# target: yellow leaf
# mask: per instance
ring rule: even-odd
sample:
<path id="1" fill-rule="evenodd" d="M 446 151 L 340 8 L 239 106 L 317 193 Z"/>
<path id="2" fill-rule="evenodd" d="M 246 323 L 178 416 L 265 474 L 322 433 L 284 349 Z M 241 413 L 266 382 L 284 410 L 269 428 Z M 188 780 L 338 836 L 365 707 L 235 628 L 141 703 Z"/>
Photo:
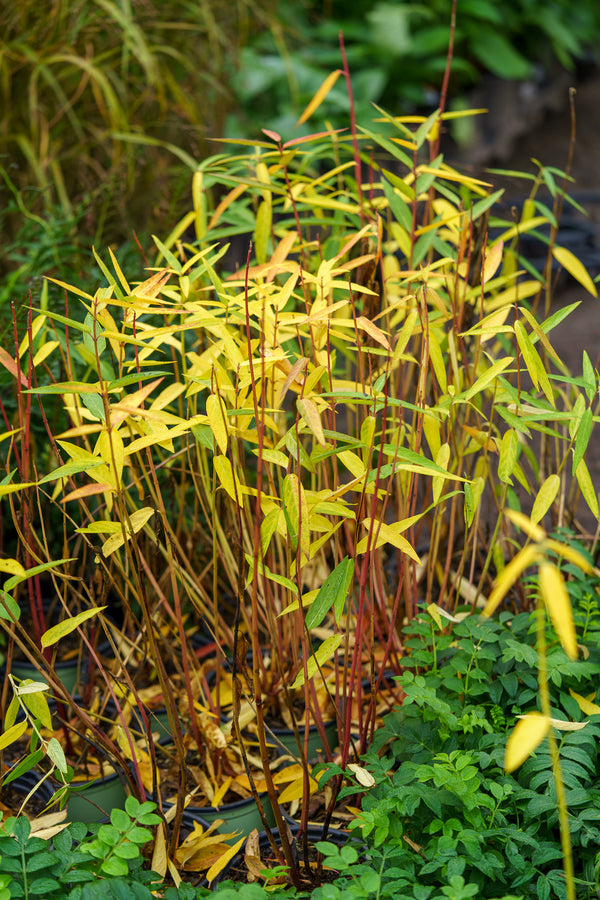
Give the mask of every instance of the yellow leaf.
<path id="1" fill-rule="evenodd" d="M 219 787 L 215 793 L 211 802 L 211 805 L 216 808 L 220 806 L 223 800 L 230 788 L 232 783 L 232 777 L 230 776 L 225 778 L 223 782 Z"/>
<path id="2" fill-rule="evenodd" d="M 568 560 L 579 567 L 587 574 L 593 574 L 600 575 L 600 572 L 593 567 L 583 555 L 569 545 L 563 544 L 549 537 L 545 542 L 545 547 L 552 550 L 560 556 Z"/>
<path id="3" fill-rule="evenodd" d="M 0 737 L 0 750 L 4 749 L 14 742 L 18 740 L 28 728 L 29 724 L 28 720 L 15 724 L 4 732 Z"/>
<path id="4" fill-rule="evenodd" d="M 421 560 L 409 542 L 398 532 L 397 527 L 379 521 L 366 518 L 362 524 L 368 529 L 369 534 L 358 543 L 356 549 L 356 553 L 364 553 L 367 549 L 374 550 L 386 543 L 390 543 L 414 560 L 417 564 L 421 564 Z M 403 523 L 396 523 L 397 526 Z M 374 539 L 376 536 L 376 543 Z"/>
<path id="5" fill-rule="evenodd" d="M 224 455 L 214 457 L 213 462 L 214 468 L 220 483 L 228 495 L 243 508 L 243 498 L 242 489 L 237 474 L 233 471 L 230 460 Z"/>
<path id="6" fill-rule="evenodd" d="M 534 523 L 525 515 L 515 510 L 506 510 L 506 515 L 508 519 L 534 541 L 539 542 L 543 541 L 546 537 L 546 533 L 542 527 Z"/>
<path id="7" fill-rule="evenodd" d="M 325 446 L 326 443 L 324 435 L 318 410 L 313 401 L 308 398 L 299 398 L 297 401 L 297 407 L 302 417 L 308 426 L 309 429 L 321 446 Z"/>
<path id="8" fill-rule="evenodd" d="M 149 278 L 137 286 L 133 291 L 133 295 L 140 298 L 153 300 L 157 297 L 173 273 L 170 268 L 165 268 L 155 273 Z M 129 288 L 125 286 L 125 291 Z"/>
<path id="9" fill-rule="evenodd" d="M 537 562 L 540 556 L 539 550 L 535 547 L 530 545 L 522 549 L 508 564 L 501 572 L 482 612 L 483 616 L 491 616 L 510 589 L 525 569 Z"/>
<path id="10" fill-rule="evenodd" d="M 554 628 L 563 648 L 569 657 L 574 661 L 578 657 L 576 636 L 572 609 L 570 599 L 561 573 L 557 567 L 549 562 L 544 561 L 540 564 L 539 573 L 539 584 L 542 596 Z"/>
<path id="11" fill-rule="evenodd" d="M 12 559 L 0 559 L 0 572 L 5 572 L 11 575 L 25 576 L 25 569 L 17 560 L 10 558 Z"/>
<path id="12" fill-rule="evenodd" d="M 585 267 L 577 257 L 569 250 L 563 247 L 555 246 L 553 249 L 553 256 L 562 267 L 591 294 L 595 297 L 598 296 L 596 287 Z"/>
<path id="13" fill-rule="evenodd" d="M 156 833 L 151 864 L 152 871 L 156 872 L 164 878 L 166 874 L 168 866 L 168 856 L 164 830 L 164 826 L 158 828 Z"/>
<path id="14" fill-rule="evenodd" d="M 210 427 L 213 433 L 218 446 L 222 454 L 226 454 L 228 443 L 228 433 L 227 422 L 223 407 L 223 402 L 220 397 L 214 394 L 210 394 L 207 398 L 206 403 L 206 412 Z"/>
<path id="15" fill-rule="evenodd" d="M 36 367 L 48 357 L 59 344 L 59 342 L 55 341 L 46 341 L 40 348 L 35 355 L 33 360 L 33 364 L 34 368 Z"/>
<path id="16" fill-rule="evenodd" d="M 538 746 L 548 733 L 550 726 L 548 717 L 538 712 L 534 712 L 521 717 L 508 738 L 505 750 L 504 767 L 507 772 L 512 772 L 518 768 Z"/>
<path id="17" fill-rule="evenodd" d="M 582 712 L 586 715 L 600 715 L 600 706 L 594 703 L 589 699 L 578 694 L 571 689 L 569 689 L 569 693 L 577 702 Z"/>
<path id="18" fill-rule="evenodd" d="M 206 875 L 209 886 L 212 881 L 225 867 L 240 849 L 247 837 L 242 837 L 233 845 L 211 866 Z"/>
<path id="19" fill-rule="evenodd" d="M 484 260 L 481 281 L 481 285 L 485 285 L 495 274 L 502 260 L 503 249 L 504 245 L 502 241 L 499 241 L 491 247 L 487 249 Z"/>
<path id="20" fill-rule="evenodd" d="M 338 78 L 342 74 L 342 70 L 336 69 L 328 75 L 313 97 L 296 123 L 296 127 L 302 124 L 310 118 L 312 114 L 316 111 L 335 84 Z"/>

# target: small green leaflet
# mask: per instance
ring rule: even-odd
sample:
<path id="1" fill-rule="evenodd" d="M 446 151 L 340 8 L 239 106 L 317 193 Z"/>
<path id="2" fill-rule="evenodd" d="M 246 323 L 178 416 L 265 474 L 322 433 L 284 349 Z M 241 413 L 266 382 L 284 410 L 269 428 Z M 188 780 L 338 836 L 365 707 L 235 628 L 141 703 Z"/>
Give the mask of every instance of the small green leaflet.
<path id="1" fill-rule="evenodd" d="M 51 646 L 77 628 L 85 621 L 106 609 L 106 606 L 82 611 L 77 615 L 62 622 L 51 628 L 41 636 L 41 646 L 44 648 Z"/>
<path id="2" fill-rule="evenodd" d="M 305 622 L 307 629 L 317 628 L 322 623 L 329 610 L 333 607 L 336 623 L 339 623 L 345 601 L 354 573 L 354 561 L 346 556 L 342 561 L 329 575 L 319 590 L 308 610 L 305 617 Z"/>
<path id="3" fill-rule="evenodd" d="M 344 636 L 341 634 L 335 634 L 328 638 L 320 645 L 315 654 L 311 655 L 308 660 L 306 666 L 306 674 L 309 680 L 313 677 L 321 666 L 329 659 L 339 646 Z M 299 672 L 291 688 L 295 689 L 302 686 L 305 682 L 305 670 L 303 666 Z"/>

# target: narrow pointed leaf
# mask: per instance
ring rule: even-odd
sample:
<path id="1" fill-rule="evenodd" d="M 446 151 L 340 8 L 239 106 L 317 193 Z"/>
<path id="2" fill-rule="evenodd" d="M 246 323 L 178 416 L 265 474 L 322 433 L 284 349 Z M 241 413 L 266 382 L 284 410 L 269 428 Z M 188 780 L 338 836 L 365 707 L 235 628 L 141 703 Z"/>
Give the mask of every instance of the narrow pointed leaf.
<path id="1" fill-rule="evenodd" d="M 75 616 L 65 620 L 54 626 L 44 633 L 41 637 L 41 646 L 44 648 L 51 646 L 64 637 L 79 627 L 84 622 L 106 609 L 106 606 L 85 610 Z"/>
<path id="2" fill-rule="evenodd" d="M 315 599 L 307 611 L 305 618 L 306 626 L 309 630 L 320 626 L 330 609 L 334 608 L 336 621 L 339 621 L 344 604 L 354 573 L 354 561 L 346 556 L 329 575 L 319 590 Z"/>
<path id="3" fill-rule="evenodd" d="M 539 583 L 543 599 L 555 630 L 563 648 L 569 657 L 574 661 L 578 656 L 577 643 L 571 603 L 561 572 L 555 565 L 545 561 L 540 564 L 539 575 Z"/>
<path id="4" fill-rule="evenodd" d="M 538 712 L 534 712 L 520 718 L 510 735 L 507 741 L 504 760 L 504 767 L 507 772 L 511 772 L 519 768 L 522 764 L 539 745 L 548 733 L 550 726 L 549 718 Z"/>

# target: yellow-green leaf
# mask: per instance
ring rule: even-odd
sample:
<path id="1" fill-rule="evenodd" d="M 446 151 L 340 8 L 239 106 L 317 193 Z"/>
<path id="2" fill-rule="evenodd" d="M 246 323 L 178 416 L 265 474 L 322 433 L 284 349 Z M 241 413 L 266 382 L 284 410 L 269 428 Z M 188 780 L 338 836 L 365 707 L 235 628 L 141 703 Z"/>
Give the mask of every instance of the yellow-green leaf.
<path id="1" fill-rule="evenodd" d="M 23 702 L 35 718 L 39 719 L 42 725 L 48 729 L 52 728 L 52 718 L 46 697 L 44 692 L 37 691 L 33 693 L 25 695 Z M 44 684 L 44 689 L 47 690 L 48 686 Z"/>
<path id="2" fill-rule="evenodd" d="M 531 514 L 531 522 L 537 524 L 545 515 L 557 496 L 560 486 L 560 476 L 553 474 L 546 478 L 539 491 L 534 502 Z"/>
<path id="3" fill-rule="evenodd" d="M 544 560 L 540 565 L 539 572 L 539 584 L 542 596 L 556 633 L 567 655 L 573 660 L 577 659 L 578 655 L 575 629 L 570 599 L 560 570 L 554 565 Z"/>
<path id="4" fill-rule="evenodd" d="M 576 478 L 584 498 L 595 518 L 599 519 L 599 512 L 598 497 L 593 484 L 588 468 L 584 459 L 582 459 L 579 464 L 575 472 Z"/>
<path id="5" fill-rule="evenodd" d="M 495 363 L 477 379 L 475 383 L 464 393 L 464 399 L 467 400 L 480 393 L 494 381 L 510 365 L 515 361 L 512 357 L 504 357 Z"/>
<path id="6" fill-rule="evenodd" d="M 302 686 L 305 682 L 305 674 L 309 681 L 315 675 L 319 668 L 327 662 L 338 648 L 344 636 L 343 634 L 335 634 L 323 641 L 314 654 L 309 657 L 306 664 L 306 673 L 303 665 L 296 678 L 291 687 L 294 689 Z"/>
<path id="7" fill-rule="evenodd" d="M 517 462 L 519 446 L 518 437 L 514 429 L 511 429 L 504 434 L 501 442 L 498 466 L 498 477 L 505 483 L 512 484 L 510 476 L 512 475 Z"/>
<path id="8" fill-rule="evenodd" d="M 84 622 L 106 609 L 106 606 L 85 610 L 76 615 L 61 622 L 46 631 L 41 637 L 41 646 L 44 648 L 51 646 L 64 637 L 76 629 Z"/>
<path id="9" fill-rule="evenodd" d="M 226 454 L 228 443 L 228 433 L 227 422 L 223 408 L 223 402 L 219 396 L 211 393 L 207 398 L 206 403 L 206 412 L 209 422 L 210 427 L 213 433 L 218 446 L 222 454 Z"/>
<path id="10" fill-rule="evenodd" d="M 554 257 L 560 265 L 564 267 L 571 276 L 577 281 L 591 294 L 595 297 L 598 296 L 596 287 L 585 267 L 577 257 L 569 250 L 563 247 L 554 246 L 552 251 Z"/>
<path id="11" fill-rule="evenodd" d="M 507 772 L 511 772 L 517 769 L 539 745 L 548 733 L 550 726 L 548 717 L 538 712 L 533 712 L 521 717 L 508 738 L 505 751 L 504 767 Z"/>

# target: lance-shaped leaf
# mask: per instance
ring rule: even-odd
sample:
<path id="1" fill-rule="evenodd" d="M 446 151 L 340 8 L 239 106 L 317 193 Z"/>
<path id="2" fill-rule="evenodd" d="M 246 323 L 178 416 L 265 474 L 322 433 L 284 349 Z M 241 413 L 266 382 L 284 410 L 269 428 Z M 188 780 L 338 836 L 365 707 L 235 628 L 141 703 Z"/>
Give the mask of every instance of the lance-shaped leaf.
<path id="1" fill-rule="evenodd" d="M 573 660 L 578 658 L 576 635 L 570 599 L 560 570 L 551 563 L 544 561 L 540 564 L 539 573 L 539 584 L 544 602 L 557 635 L 567 655 Z"/>
<path id="2" fill-rule="evenodd" d="M 318 410 L 313 401 L 308 398 L 299 398 L 297 401 L 297 407 L 300 414 L 311 432 L 321 446 L 326 446 L 326 443 L 320 418 Z"/>
<path id="3" fill-rule="evenodd" d="M 560 485 L 560 477 L 556 474 L 552 474 L 546 478 L 539 491 L 534 502 L 531 515 L 531 522 L 537 524 L 545 515 L 557 496 Z"/>
<path id="4" fill-rule="evenodd" d="M 554 257 L 561 266 L 591 294 L 595 297 L 598 296 L 596 287 L 585 267 L 577 257 L 570 251 L 563 247 L 555 246 L 552 251 Z"/>
<path id="5" fill-rule="evenodd" d="M 2 750 L 18 740 L 22 736 L 29 726 L 29 722 L 26 720 L 16 724 L 5 730 L 3 734 L 0 737 L 0 750 Z"/>
<path id="6" fill-rule="evenodd" d="M 152 507 L 146 507 L 137 510 L 130 517 L 130 524 L 127 528 L 125 537 L 128 542 L 131 539 L 132 535 L 138 533 L 146 524 L 150 518 L 154 515 L 155 511 Z M 124 544 L 124 537 L 123 532 L 111 535 L 103 545 L 102 552 L 104 556 L 108 556 Z"/>
<path id="7" fill-rule="evenodd" d="M 533 712 L 521 717 L 508 738 L 505 751 L 504 767 L 507 772 L 511 772 L 517 769 L 539 745 L 549 732 L 550 724 L 548 717 L 538 712 Z"/>
<path id="8" fill-rule="evenodd" d="M 296 126 L 301 125 L 309 119 L 322 103 L 335 84 L 340 75 L 343 74 L 341 69 L 336 69 L 329 74 L 316 92 L 311 100 L 298 120 Z"/>
<path id="9" fill-rule="evenodd" d="M 581 459 L 575 472 L 575 475 L 583 496 L 594 517 L 598 520 L 599 514 L 599 510 L 598 497 L 591 478 L 585 459 Z"/>
<path id="10" fill-rule="evenodd" d="M 344 634 L 335 634 L 323 641 L 314 654 L 309 657 L 306 664 L 306 675 L 309 681 L 316 673 L 331 657 L 338 648 L 344 637 Z M 299 672 L 291 687 L 294 689 L 302 686 L 305 682 L 305 671 L 303 666 Z"/>
<path id="11" fill-rule="evenodd" d="M 346 556 L 329 575 L 319 590 L 314 600 L 308 609 L 305 618 L 306 627 L 310 629 L 320 626 L 329 611 L 333 606 L 336 622 L 339 622 L 344 604 L 354 573 L 354 561 Z"/>
<path id="12" fill-rule="evenodd" d="M 536 563 L 540 557 L 540 552 L 536 547 L 529 545 L 521 550 L 508 564 L 502 571 L 498 577 L 496 584 L 489 597 L 486 606 L 482 611 L 482 615 L 487 616 L 491 616 L 514 584 L 526 568 Z"/>
<path id="13" fill-rule="evenodd" d="M 210 426 L 215 438 L 217 444 L 222 454 L 226 454 L 228 443 L 228 430 L 226 417 L 224 413 L 223 402 L 219 396 L 211 393 L 207 398 L 206 403 L 206 412 Z"/>
<path id="14" fill-rule="evenodd" d="M 51 646 L 56 643 L 61 639 L 75 630 L 84 622 L 106 609 L 106 606 L 85 610 L 76 615 L 61 622 L 46 631 L 41 637 L 41 646 L 44 648 Z"/>
<path id="15" fill-rule="evenodd" d="M 303 554 L 308 560 L 310 549 L 309 511 L 304 489 L 296 475 L 292 473 L 284 478 L 282 493 L 284 515 L 293 550 L 296 552 L 299 543 Z"/>

